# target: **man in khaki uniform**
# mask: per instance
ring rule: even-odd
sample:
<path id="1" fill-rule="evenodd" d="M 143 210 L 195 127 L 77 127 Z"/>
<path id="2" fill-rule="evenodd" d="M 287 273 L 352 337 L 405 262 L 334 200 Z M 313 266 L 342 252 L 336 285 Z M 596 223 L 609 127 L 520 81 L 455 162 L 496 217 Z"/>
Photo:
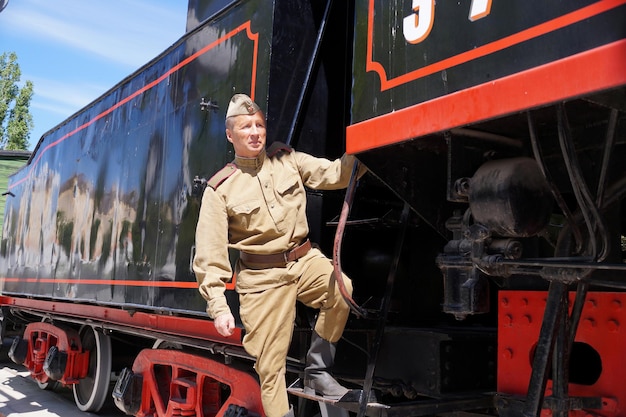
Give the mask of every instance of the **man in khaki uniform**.
<path id="1" fill-rule="evenodd" d="M 307 356 L 304 381 L 305 391 L 337 399 L 349 392 L 327 372 L 334 362 L 335 344 L 341 336 L 350 311 L 332 278 L 333 267 L 329 259 L 309 243 L 306 213 L 306 187 L 321 190 L 346 188 L 356 159 L 348 154 L 333 162 L 298 152 L 283 144 L 275 143 L 266 150 L 266 132 L 265 117 L 258 106 L 247 95 L 237 94 L 231 99 L 226 116 L 226 136 L 235 149 L 235 160 L 210 179 L 204 194 L 196 234 L 196 252 L 194 267 L 201 294 L 207 301 L 207 311 L 219 333 L 227 337 L 233 333 L 235 321 L 224 295 L 225 283 L 233 276 L 228 255 L 228 247 L 241 251 L 236 266 L 237 281 L 236 286 L 240 301 L 240 315 L 245 328 L 243 344 L 247 352 L 256 358 L 255 368 L 260 378 L 262 399 L 265 413 L 269 417 L 294 416 L 287 397 L 285 375 L 287 354 L 291 340 L 296 311 L 296 300 L 320 310 L 312 336 L 312 342 Z M 352 292 L 351 280 L 344 276 L 347 291 Z"/>

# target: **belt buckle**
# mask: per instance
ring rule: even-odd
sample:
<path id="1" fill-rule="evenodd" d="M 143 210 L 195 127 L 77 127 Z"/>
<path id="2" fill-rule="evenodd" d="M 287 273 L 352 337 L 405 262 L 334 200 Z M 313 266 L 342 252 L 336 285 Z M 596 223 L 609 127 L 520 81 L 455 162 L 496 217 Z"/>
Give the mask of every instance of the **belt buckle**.
<path id="1" fill-rule="evenodd" d="M 283 256 L 285 264 L 288 264 L 289 262 L 288 256 L 290 252 L 291 251 L 284 251 L 283 254 Z"/>

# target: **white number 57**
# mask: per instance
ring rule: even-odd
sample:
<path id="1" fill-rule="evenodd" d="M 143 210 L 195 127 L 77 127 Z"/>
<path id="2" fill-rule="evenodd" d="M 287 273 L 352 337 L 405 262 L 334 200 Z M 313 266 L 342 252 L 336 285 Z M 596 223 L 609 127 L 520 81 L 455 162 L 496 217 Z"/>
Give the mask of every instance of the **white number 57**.
<path id="1" fill-rule="evenodd" d="M 432 29 L 434 18 L 434 10 L 435 0 L 412 0 L 412 7 L 413 13 L 403 19 L 403 33 L 407 43 L 416 44 L 424 40 L 429 34 Z M 488 15 L 490 12 L 492 0 L 472 0 L 468 19 L 473 22 Z"/>

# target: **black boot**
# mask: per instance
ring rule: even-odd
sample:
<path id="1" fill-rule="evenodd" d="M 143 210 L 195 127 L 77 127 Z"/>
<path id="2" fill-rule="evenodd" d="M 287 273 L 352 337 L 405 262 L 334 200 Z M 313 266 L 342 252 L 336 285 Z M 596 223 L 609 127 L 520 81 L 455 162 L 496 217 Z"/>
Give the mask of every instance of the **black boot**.
<path id="1" fill-rule="evenodd" d="M 304 393 L 311 395 L 320 395 L 330 399 L 339 399 L 350 391 L 341 385 L 332 377 L 328 371 L 333 366 L 336 349 L 336 345 L 322 338 L 313 330 L 312 335 L 311 345 L 306 358 L 306 364 L 304 376 Z"/>

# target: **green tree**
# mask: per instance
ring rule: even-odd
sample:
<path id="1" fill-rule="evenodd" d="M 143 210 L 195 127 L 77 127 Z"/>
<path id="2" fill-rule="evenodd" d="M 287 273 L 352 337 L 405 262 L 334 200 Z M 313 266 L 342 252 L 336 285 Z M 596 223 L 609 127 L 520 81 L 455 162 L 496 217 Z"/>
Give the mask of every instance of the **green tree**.
<path id="1" fill-rule="evenodd" d="M 17 55 L 13 52 L 0 54 L 0 147 L 9 150 L 27 150 L 29 146 L 29 142 L 30 132 L 34 125 L 33 119 L 29 109 L 31 100 L 33 95 L 33 83 L 27 80 L 22 87 L 19 86 L 21 75 L 21 71 L 17 62 Z"/>

